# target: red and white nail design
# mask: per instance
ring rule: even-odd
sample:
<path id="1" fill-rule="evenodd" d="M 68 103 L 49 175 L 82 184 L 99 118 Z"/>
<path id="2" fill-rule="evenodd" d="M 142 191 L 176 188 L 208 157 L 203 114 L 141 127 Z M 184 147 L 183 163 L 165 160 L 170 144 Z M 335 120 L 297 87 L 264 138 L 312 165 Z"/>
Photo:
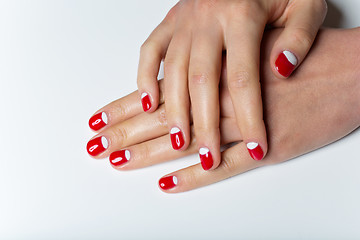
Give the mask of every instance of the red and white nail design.
<path id="1" fill-rule="evenodd" d="M 118 151 L 111 153 L 109 159 L 111 164 L 115 166 L 119 166 L 124 164 L 130 160 L 130 151 L 128 150 L 120 150 L 122 151 Z"/>
<path id="2" fill-rule="evenodd" d="M 263 151 L 259 144 L 254 142 L 251 142 L 247 143 L 247 148 L 251 157 L 255 160 L 262 160 L 264 155 Z"/>
<path id="3" fill-rule="evenodd" d="M 211 153 L 208 148 L 204 147 L 203 147 L 199 149 L 199 154 L 201 162 L 201 164 L 204 170 L 209 170 L 213 165 L 213 159 Z"/>
<path id="4" fill-rule="evenodd" d="M 141 99 L 143 109 L 145 112 L 149 110 L 151 107 L 151 103 L 150 98 L 148 94 L 144 92 L 143 94 L 142 92 Z"/>
<path id="5" fill-rule="evenodd" d="M 275 63 L 276 70 L 283 76 L 285 77 L 289 77 L 295 68 L 298 62 L 298 61 L 295 55 L 289 51 L 282 51 L 284 52 L 280 53 Z"/>
<path id="6" fill-rule="evenodd" d="M 108 120 L 107 116 L 105 112 L 101 112 L 92 116 L 89 121 L 89 125 L 92 130 L 97 131 L 101 129 L 102 128 L 107 125 L 108 121 Z"/>
<path id="7" fill-rule="evenodd" d="M 180 129 L 176 127 L 173 127 L 170 131 L 171 142 L 172 144 L 173 149 L 178 150 L 182 148 L 184 144 L 184 140 L 183 135 Z"/>
<path id="8" fill-rule="evenodd" d="M 178 184 L 178 180 L 176 176 L 166 176 L 168 177 L 164 177 L 159 180 L 159 187 L 164 190 L 168 190 L 173 188 Z"/>
<path id="9" fill-rule="evenodd" d="M 100 137 L 95 138 L 89 141 L 87 145 L 87 149 L 88 153 L 92 156 L 94 156 L 98 155 L 103 152 L 108 148 L 108 141 L 104 136 L 100 136 Z"/>

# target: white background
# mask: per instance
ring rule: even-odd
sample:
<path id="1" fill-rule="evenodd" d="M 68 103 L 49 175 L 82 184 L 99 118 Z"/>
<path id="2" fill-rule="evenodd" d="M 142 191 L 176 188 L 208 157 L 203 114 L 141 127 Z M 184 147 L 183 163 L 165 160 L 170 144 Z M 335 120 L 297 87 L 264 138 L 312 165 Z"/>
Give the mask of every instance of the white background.
<path id="1" fill-rule="evenodd" d="M 259 169 L 201 189 L 180 194 L 171 195 L 163 193 L 157 187 L 157 179 L 167 173 L 198 162 L 198 157 L 194 156 L 149 168 L 127 172 L 116 172 L 106 160 L 93 160 L 86 153 L 85 146 L 92 133 L 88 128 L 88 119 L 98 108 L 136 89 L 136 74 L 140 45 L 161 20 L 176 0 L 85 1 L 75 0 L 61 1 L 2 1 L 0 5 L 0 172 L 0 239 L 185 239 L 337 239 L 360 239 L 360 163 L 358 153 L 360 138 L 359 131 L 331 145 L 283 164 Z M 338 0 L 332 2 L 326 25 L 338 27 L 355 27 L 360 25 L 360 0 Z"/>

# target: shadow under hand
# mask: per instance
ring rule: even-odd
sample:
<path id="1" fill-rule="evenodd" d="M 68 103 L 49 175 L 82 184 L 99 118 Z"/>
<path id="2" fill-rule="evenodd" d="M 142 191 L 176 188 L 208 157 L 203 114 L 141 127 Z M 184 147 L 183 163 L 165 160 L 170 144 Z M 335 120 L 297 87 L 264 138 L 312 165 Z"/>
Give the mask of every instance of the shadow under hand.
<path id="1" fill-rule="evenodd" d="M 323 24 L 324 27 L 337 28 L 341 28 L 343 23 L 343 14 L 337 6 L 332 2 L 328 0 L 327 2 L 328 8 L 328 12 Z"/>

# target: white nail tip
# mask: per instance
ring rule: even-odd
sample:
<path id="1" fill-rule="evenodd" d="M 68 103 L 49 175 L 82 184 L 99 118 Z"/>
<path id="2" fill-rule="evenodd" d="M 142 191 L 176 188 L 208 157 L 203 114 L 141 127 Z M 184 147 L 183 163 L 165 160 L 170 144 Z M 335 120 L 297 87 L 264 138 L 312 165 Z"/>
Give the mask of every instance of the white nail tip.
<path id="1" fill-rule="evenodd" d="M 128 161 L 130 158 L 130 151 L 128 150 L 125 151 L 125 156 Z"/>
<path id="2" fill-rule="evenodd" d="M 103 136 L 102 135 L 101 140 L 102 145 L 106 150 L 108 147 L 108 140 Z"/>
<path id="3" fill-rule="evenodd" d="M 170 130 L 170 134 L 174 134 L 180 132 L 180 129 L 176 127 L 174 127 Z"/>
<path id="4" fill-rule="evenodd" d="M 294 54 L 289 51 L 283 51 L 283 53 L 286 57 L 287 59 L 292 65 L 296 66 L 297 64 L 297 59 Z"/>
<path id="5" fill-rule="evenodd" d="M 204 147 L 203 147 L 199 149 L 199 153 L 200 155 L 204 155 L 208 153 L 209 151 L 209 149 Z"/>
<path id="6" fill-rule="evenodd" d="M 141 98 L 143 98 L 147 96 L 148 94 L 144 92 L 144 93 L 141 94 Z"/>
<path id="7" fill-rule="evenodd" d="M 102 112 L 101 117 L 104 123 L 107 124 L 108 123 L 108 119 L 106 113 L 104 112 Z"/>
<path id="8" fill-rule="evenodd" d="M 254 142 L 250 142 L 248 143 L 247 144 L 247 148 L 251 150 L 255 149 L 259 144 Z"/>
<path id="9" fill-rule="evenodd" d="M 173 180 L 172 178 L 174 184 L 177 185 L 178 184 L 178 180 L 176 176 L 173 176 Z"/>

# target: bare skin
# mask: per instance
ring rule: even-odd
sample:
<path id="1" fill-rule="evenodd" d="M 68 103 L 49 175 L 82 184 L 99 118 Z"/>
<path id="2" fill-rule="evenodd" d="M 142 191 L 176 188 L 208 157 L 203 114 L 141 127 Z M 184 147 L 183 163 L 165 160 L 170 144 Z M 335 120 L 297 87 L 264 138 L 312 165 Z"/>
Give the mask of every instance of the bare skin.
<path id="1" fill-rule="evenodd" d="M 178 181 L 176 186 L 164 191 L 170 193 L 183 192 L 211 184 L 261 166 L 279 163 L 296 157 L 331 143 L 345 136 L 360 126 L 360 44 L 358 40 L 360 36 L 360 28 L 347 30 L 322 30 L 319 35 L 310 53 L 294 75 L 285 81 L 274 76 L 269 62 L 270 50 L 281 30 L 273 31 L 264 38 L 261 75 L 262 96 L 264 105 L 264 118 L 268 134 L 269 151 L 263 161 L 254 161 L 249 155 L 245 148 L 242 135 L 238 127 L 232 102 L 226 82 L 226 69 L 223 68 L 220 91 L 220 107 L 221 111 L 220 128 L 222 145 L 235 142 L 238 143 L 221 153 L 222 160 L 218 168 L 210 171 L 203 171 L 200 163 L 169 174 L 166 176 L 176 176 Z M 105 128 L 100 131 L 97 136 L 105 136 L 109 141 L 109 147 L 95 158 L 104 158 L 109 156 L 111 152 L 123 149 L 129 150 L 131 154 L 130 160 L 122 166 L 114 168 L 121 170 L 129 170 L 148 166 L 171 160 L 191 154 L 196 153 L 198 149 L 195 138 L 192 132 L 191 142 L 186 150 L 180 151 L 173 150 L 169 138 L 167 122 L 164 106 L 164 99 L 161 93 L 159 109 L 150 114 L 143 113 L 141 105 L 138 101 L 138 91 L 113 102 L 98 111 L 103 111 L 107 113 L 109 121 Z M 160 90 L 163 84 L 160 80 Z M 344 42 L 348 44 L 338 44 Z"/>

